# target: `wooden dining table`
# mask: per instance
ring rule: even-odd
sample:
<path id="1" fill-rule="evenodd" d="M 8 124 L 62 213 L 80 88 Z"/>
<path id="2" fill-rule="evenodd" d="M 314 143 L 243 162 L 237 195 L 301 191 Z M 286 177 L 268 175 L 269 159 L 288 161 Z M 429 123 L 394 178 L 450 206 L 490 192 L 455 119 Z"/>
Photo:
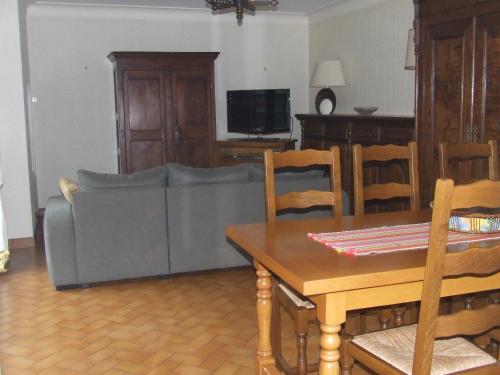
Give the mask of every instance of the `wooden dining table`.
<path id="1" fill-rule="evenodd" d="M 330 232 L 427 222 L 431 220 L 431 210 L 411 211 L 325 218 L 282 221 L 271 223 L 229 225 L 226 230 L 228 239 L 253 257 L 257 275 L 257 310 L 258 340 L 256 358 L 256 375 L 279 374 L 272 352 L 270 335 L 272 302 L 271 275 L 277 276 L 300 294 L 309 298 L 316 304 L 321 333 L 319 375 L 336 375 L 340 373 L 339 354 L 341 324 L 345 322 L 347 311 L 380 306 L 392 305 L 420 300 L 426 257 L 426 249 L 357 256 L 341 254 L 308 237 L 308 233 Z M 444 279 L 442 287 L 442 297 L 491 290 L 500 289 L 500 273 L 484 277 L 465 276 L 467 277 Z M 471 244 L 460 244 L 447 247 L 449 251 L 457 251 L 468 248 Z"/>

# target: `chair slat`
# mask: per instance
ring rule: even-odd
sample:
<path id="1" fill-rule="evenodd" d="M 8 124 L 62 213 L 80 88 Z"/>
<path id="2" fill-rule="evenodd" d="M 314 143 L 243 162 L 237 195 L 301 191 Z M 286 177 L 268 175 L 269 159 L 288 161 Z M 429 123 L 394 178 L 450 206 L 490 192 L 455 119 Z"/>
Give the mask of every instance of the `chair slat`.
<path id="1" fill-rule="evenodd" d="M 368 186 L 364 188 L 364 200 L 379 199 L 387 199 L 395 197 L 409 197 L 413 196 L 413 192 L 411 186 L 407 184 L 391 183 L 385 184 L 375 184 Z"/>
<path id="2" fill-rule="evenodd" d="M 500 244 L 499 246 L 488 248 L 472 248 L 464 251 L 453 253 L 447 253 L 445 259 L 443 275 L 446 276 L 452 276 L 464 274 L 472 274 L 476 275 L 485 274 L 489 274 L 500 270 Z"/>
<path id="3" fill-rule="evenodd" d="M 467 159 L 481 157 L 489 157 L 491 153 L 491 147 L 487 144 L 457 144 L 455 145 L 448 145 L 448 159 Z"/>
<path id="4" fill-rule="evenodd" d="M 360 215 L 364 214 L 364 205 L 365 201 L 373 199 L 390 199 L 396 197 L 401 197 L 410 198 L 410 210 L 416 210 L 420 208 L 420 198 L 417 148 L 416 142 L 411 142 L 406 146 L 391 145 L 363 147 L 357 143 L 353 148 L 354 194 L 354 199 L 355 215 Z M 363 162 L 374 161 L 389 161 L 392 160 L 408 160 L 408 176 L 409 184 L 392 183 L 380 184 L 365 186 L 363 176 Z"/>
<path id="5" fill-rule="evenodd" d="M 500 305 L 494 305 L 492 304 L 480 309 L 474 310 L 467 310 L 465 309 L 449 315 L 437 316 L 436 337 L 443 338 L 454 336 L 459 334 L 469 336 L 481 334 L 500 325 Z"/>
<path id="6" fill-rule="evenodd" d="M 314 206 L 319 206 L 323 205 L 327 206 L 335 205 L 335 198 L 333 193 L 324 191 L 309 190 L 304 192 L 292 192 L 276 196 L 276 209 L 279 210 L 290 208 L 306 208 Z"/>
<path id="7" fill-rule="evenodd" d="M 448 164 L 449 160 L 457 159 L 461 160 L 479 158 L 488 158 L 488 178 L 491 180 L 498 180 L 498 146 L 496 140 L 489 140 L 487 144 L 478 144 L 474 143 L 466 144 L 459 144 L 449 145 L 446 143 L 439 143 L 439 169 L 441 178 L 449 178 Z"/>
<path id="8" fill-rule="evenodd" d="M 464 208 L 481 206 L 482 207 L 488 207 L 493 208 L 500 207 L 500 194 L 498 193 L 500 188 L 500 181 L 482 180 L 466 185 L 457 185 L 454 190 L 452 202 L 452 209 Z"/>
<path id="9" fill-rule="evenodd" d="M 388 145 L 381 146 L 376 145 L 363 148 L 362 161 L 386 161 L 398 159 L 408 159 L 408 160 L 412 158 L 411 150 L 408 146 Z"/>
<path id="10" fill-rule="evenodd" d="M 268 222 L 274 222 L 276 219 L 276 211 L 288 208 L 304 208 L 327 205 L 331 207 L 332 215 L 341 215 L 343 210 L 341 189 L 340 156 L 339 148 L 335 146 L 326 151 L 322 150 L 311 150 L 295 151 L 293 150 L 281 153 L 275 153 L 271 150 L 267 150 L 264 155 L 265 169 L 266 218 Z M 320 192 L 313 190 L 305 192 L 297 192 L 278 195 L 275 188 L 275 170 L 280 168 L 289 167 L 303 168 L 320 165 L 328 166 L 330 174 L 330 190 L 325 192 Z"/>
<path id="11" fill-rule="evenodd" d="M 313 165 L 327 165 L 332 163 L 332 155 L 331 151 L 323 151 L 308 149 L 309 150 L 304 150 L 299 153 L 292 150 L 287 151 L 282 153 L 278 153 L 274 154 L 274 168 L 291 167 L 305 167 Z"/>

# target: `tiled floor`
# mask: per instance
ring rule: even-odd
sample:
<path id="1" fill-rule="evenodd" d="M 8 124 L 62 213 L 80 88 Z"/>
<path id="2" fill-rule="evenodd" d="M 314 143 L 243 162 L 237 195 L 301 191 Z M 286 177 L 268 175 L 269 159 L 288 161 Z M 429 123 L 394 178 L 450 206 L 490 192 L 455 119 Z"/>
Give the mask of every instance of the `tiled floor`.
<path id="1" fill-rule="evenodd" d="M 254 374 L 254 354 L 256 346 L 255 292 L 255 276 L 252 269 L 228 270 L 176 277 L 165 280 L 151 279 L 102 285 L 83 290 L 56 292 L 48 278 L 44 257 L 33 249 L 13 250 L 10 273 L 0 275 L 0 361 L 4 375 L 40 374 L 46 375 L 71 374 L 111 374 L 232 375 Z M 313 329 L 309 347 L 311 351 L 310 358 L 318 358 L 318 331 Z M 285 337 L 284 348 L 293 354 L 294 342 L 290 326 L 290 335 Z M 286 320 L 283 325 L 291 325 Z"/>

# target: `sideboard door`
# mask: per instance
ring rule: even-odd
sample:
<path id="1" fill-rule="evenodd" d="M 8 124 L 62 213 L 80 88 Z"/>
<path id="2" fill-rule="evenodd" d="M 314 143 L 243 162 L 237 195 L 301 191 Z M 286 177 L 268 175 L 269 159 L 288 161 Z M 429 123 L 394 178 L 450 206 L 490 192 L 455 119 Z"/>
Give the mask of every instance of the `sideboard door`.
<path id="1" fill-rule="evenodd" d="M 446 142 L 452 144 L 467 142 L 470 133 L 471 115 L 472 64 L 473 24 L 472 19 L 464 19 L 453 22 L 434 24 L 424 24 L 426 42 L 422 49 L 424 90 L 423 97 L 423 126 L 418 126 L 418 138 L 422 198 L 423 202 L 431 202 L 434 191 L 434 181 L 439 177 L 438 148 L 440 142 Z M 457 170 L 449 171 L 453 173 L 459 172 L 456 166 Z"/>
<path id="2" fill-rule="evenodd" d="M 123 76 L 124 100 L 124 113 L 123 130 L 125 150 L 121 150 L 122 155 L 121 168 L 129 173 L 150 168 L 164 164 L 167 160 L 164 142 L 165 128 L 165 117 L 163 73 L 159 71 L 124 71 Z"/>
<path id="3" fill-rule="evenodd" d="M 500 12 L 478 17 L 477 25 L 478 29 L 476 33 L 478 37 L 476 44 L 478 62 L 475 64 L 476 68 L 475 92 L 479 93 L 478 98 L 475 102 L 472 136 L 477 138 L 478 142 L 485 143 L 489 140 L 494 139 L 500 142 L 500 35 Z M 482 168 L 473 168 L 473 174 L 475 170 L 483 171 L 488 170 L 486 159 L 478 162 L 482 163 Z M 484 175 L 473 175 L 472 178 L 484 178 Z M 500 148 L 499 150 L 499 161 L 500 159 Z"/>
<path id="4" fill-rule="evenodd" d="M 172 84 L 173 102 L 174 108 L 173 112 L 174 116 L 173 122 L 175 157 L 175 161 L 179 163 L 197 167 L 209 167 L 213 161 L 215 140 L 212 138 L 216 130 L 212 128 L 214 123 L 206 120 L 213 117 L 213 108 L 211 104 L 213 100 L 211 85 L 210 72 L 206 69 L 202 68 L 197 70 L 176 70 L 172 72 Z"/>

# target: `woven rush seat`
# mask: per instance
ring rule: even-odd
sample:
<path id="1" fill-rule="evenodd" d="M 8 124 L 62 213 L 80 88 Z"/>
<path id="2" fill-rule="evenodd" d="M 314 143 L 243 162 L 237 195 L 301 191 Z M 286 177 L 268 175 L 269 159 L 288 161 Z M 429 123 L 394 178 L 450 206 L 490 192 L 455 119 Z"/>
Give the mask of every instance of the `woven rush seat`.
<path id="1" fill-rule="evenodd" d="M 375 355 L 400 370 L 407 374 L 411 374 L 414 355 L 417 325 L 413 325 L 405 326 L 366 334 L 355 337 L 352 342 L 367 351 Z M 458 337 L 454 338 L 435 341 L 432 364 L 431 375 L 447 374 L 472 368 L 486 365 L 496 363 L 496 359 L 486 353 L 464 338 Z"/>
<path id="2" fill-rule="evenodd" d="M 312 309 L 316 307 L 313 303 L 304 297 L 302 297 L 298 295 L 287 286 L 287 285 L 280 283 L 278 286 L 290 299 L 297 307 L 303 307 L 308 309 Z"/>

